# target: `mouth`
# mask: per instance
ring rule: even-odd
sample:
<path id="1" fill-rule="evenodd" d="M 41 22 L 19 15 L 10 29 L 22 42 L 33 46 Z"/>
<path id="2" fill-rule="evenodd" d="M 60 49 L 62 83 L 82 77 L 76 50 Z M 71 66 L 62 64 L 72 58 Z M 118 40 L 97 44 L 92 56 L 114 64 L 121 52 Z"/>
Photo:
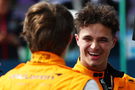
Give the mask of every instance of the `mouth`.
<path id="1" fill-rule="evenodd" d="M 91 57 L 91 59 L 95 60 L 99 59 L 100 55 L 100 53 L 88 52 L 88 53 Z"/>
<path id="2" fill-rule="evenodd" d="M 101 54 L 97 53 L 89 52 L 88 51 L 89 55 L 94 56 L 99 56 Z"/>

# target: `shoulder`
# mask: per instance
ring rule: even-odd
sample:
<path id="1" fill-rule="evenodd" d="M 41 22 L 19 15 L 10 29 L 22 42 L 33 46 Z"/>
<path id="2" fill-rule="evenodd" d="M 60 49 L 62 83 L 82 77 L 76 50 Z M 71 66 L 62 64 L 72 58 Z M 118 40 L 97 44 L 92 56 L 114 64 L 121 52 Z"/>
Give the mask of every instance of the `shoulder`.
<path id="1" fill-rule="evenodd" d="M 22 63 L 18 65 L 14 68 L 10 70 L 5 74 L 0 77 L 1 78 L 6 78 L 13 74 L 14 73 L 18 72 L 18 68 L 19 69 L 25 65 L 26 64 Z"/>
<path id="2" fill-rule="evenodd" d="M 94 80 L 90 77 L 79 72 L 77 72 L 73 71 L 72 80 L 70 81 L 74 82 L 71 84 L 74 86 L 78 86 L 79 88 L 77 89 L 80 89 L 83 90 L 81 89 L 86 90 L 99 90 L 98 84 L 97 84 L 95 80 Z"/>
<path id="3" fill-rule="evenodd" d="M 62 82 L 67 82 L 66 83 L 66 86 L 68 83 L 68 88 L 72 89 L 73 90 L 83 90 L 86 86 L 86 88 L 90 88 L 87 86 L 92 83 L 91 80 L 92 79 L 88 76 L 81 73 L 77 71 L 75 71 L 71 68 L 63 66 L 58 69 L 57 70 L 58 73 L 61 73 L 61 75 L 58 79 L 60 80 L 60 83 L 61 81 L 64 85 L 65 83 Z M 89 89 L 84 89 L 87 90 Z"/>
<path id="4" fill-rule="evenodd" d="M 135 84 L 135 78 L 132 77 L 126 74 L 125 73 L 123 77 L 128 83 L 132 83 Z"/>
<path id="5" fill-rule="evenodd" d="M 85 79 L 92 79 L 90 77 L 76 70 L 71 69 L 73 68 L 67 67 L 65 68 L 64 66 L 63 71 L 65 72 L 63 72 L 66 76 L 66 74 L 70 74 L 71 75 L 67 75 L 73 77 L 73 79 L 81 78 L 80 79 L 82 78 L 82 80 Z M 61 70 L 61 69 L 60 68 L 60 70 Z"/>
<path id="6" fill-rule="evenodd" d="M 14 69 L 18 69 L 24 66 L 25 64 L 26 63 L 21 63 L 14 68 Z"/>

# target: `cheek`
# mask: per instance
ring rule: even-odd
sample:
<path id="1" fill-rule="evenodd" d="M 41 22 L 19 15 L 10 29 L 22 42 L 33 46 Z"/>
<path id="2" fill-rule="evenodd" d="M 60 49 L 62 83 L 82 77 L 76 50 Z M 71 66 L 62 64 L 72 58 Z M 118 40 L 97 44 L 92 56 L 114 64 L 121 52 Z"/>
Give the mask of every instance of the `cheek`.
<path id="1" fill-rule="evenodd" d="M 89 44 L 85 42 L 81 42 L 80 47 L 83 49 L 87 49 L 89 46 Z"/>
<path id="2" fill-rule="evenodd" d="M 87 51 L 87 49 L 89 46 L 89 44 L 85 42 L 81 41 L 78 46 L 79 46 L 81 52 L 83 52 Z"/>
<path id="3" fill-rule="evenodd" d="M 84 42 L 84 41 L 80 39 L 80 41 L 79 39 L 77 43 L 80 48 L 84 48 L 86 46 L 86 42 Z"/>
<path id="4" fill-rule="evenodd" d="M 110 54 L 110 52 L 112 48 L 110 45 L 103 45 L 102 48 L 106 54 Z"/>

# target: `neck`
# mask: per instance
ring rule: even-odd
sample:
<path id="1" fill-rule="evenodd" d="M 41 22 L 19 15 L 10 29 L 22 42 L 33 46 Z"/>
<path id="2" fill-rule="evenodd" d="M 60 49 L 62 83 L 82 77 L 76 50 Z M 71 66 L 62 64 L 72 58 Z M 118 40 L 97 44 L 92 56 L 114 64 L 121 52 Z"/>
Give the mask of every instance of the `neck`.
<path id="1" fill-rule="evenodd" d="M 105 71 L 107 67 L 107 63 L 103 65 L 89 65 L 86 63 L 81 62 L 83 66 L 84 66 L 90 70 L 94 71 L 101 72 Z"/>

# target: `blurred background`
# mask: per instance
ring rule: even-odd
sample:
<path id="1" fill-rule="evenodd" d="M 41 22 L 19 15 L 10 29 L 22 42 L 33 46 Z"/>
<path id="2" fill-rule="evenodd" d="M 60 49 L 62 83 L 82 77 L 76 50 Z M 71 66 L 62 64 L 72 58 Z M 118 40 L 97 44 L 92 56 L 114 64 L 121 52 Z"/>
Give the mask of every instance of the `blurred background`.
<path id="1" fill-rule="evenodd" d="M 134 71 L 135 65 L 135 41 L 132 40 L 133 36 L 134 27 L 135 27 L 134 21 L 135 15 L 135 0 L 0 0 L 0 75 L 4 74 L 8 71 L 13 68 L 20 63 L 23 62 L 30 60 L 31 54 L 25 41 L 21 38 L 20 37 L 20 33 L 22 30 L 22 25 L 24 18 L 26 12 L 29 7 L 34 4 L 41 1 L 46 1 L 51 3 L 60 4 L 64 5 L 65 6 L 70 10 L 74 17 L 75 17 L 75 13 L 79 10 L 84 7 L 87 2 L 100 3 L 106 3 L 114 7 L 118 13 L 120 24 L 120 32 L 117 33 L 118 39 L 118 41 L 116 45 L 112 50 L 109 59 L 110 64 L 113 66 L 117 69 L 125 72 L 133 77 L 135 77 L 135 69 Z M 75 38 L 73 38 L 72 42 L 69 48 L 65 57 L 66 62 L 67 66 L 73 67 L 76 62 L 79 55 L 79 51 L 75 41 Z"/>

